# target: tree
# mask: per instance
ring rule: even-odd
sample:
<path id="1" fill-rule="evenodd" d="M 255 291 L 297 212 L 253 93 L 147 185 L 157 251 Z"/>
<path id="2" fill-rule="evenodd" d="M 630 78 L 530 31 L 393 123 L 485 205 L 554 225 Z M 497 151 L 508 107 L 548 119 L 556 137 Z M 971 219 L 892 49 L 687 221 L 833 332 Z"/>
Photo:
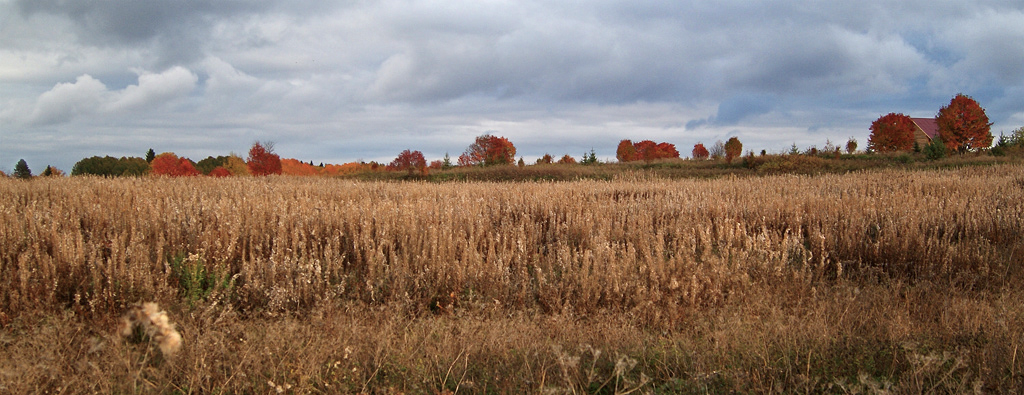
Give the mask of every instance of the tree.
<path id="1" fill-rule="evenodd" d="M 451 161 L 451 159 L 448 153 L 446 152 L 442 162 L 440 163 L 442 164 L 441 168 L 445 169 L 449 169 L 453 167 L 454 167 L 454 165 Z"/>
<path id="2" fill-rule="evenodd" d="M 162 153 L 154 158 L 151 164 L 153 175 L 164 175 L 173 177 L 188 176 L 196 176 L 200 174 L 187 158 L 180 158 L 172 153 Z"/>
<path id="3" fill-rule="evenodd" d="M 314 176 L 318 174 L 317 168 L 311 164 L 292 158 L 280 159 L 281 169 L 282 169 L 281 174 L 285 175 L 308 176 Z"/>
<path id="4" fill-rule="evenodd" d="M 403 171 L 407 171 L 408 175 L 412 176 L 417 171 L 425 175 L 427 172 L 427 163 L 421 151 L 411 151 L 407 149 L 399 154 L 388 166 L 389 170 Z"/>
<path id="5" fill-rule="evenodd" d="M 270 142 L 255 142 L 250 149 L 247 160 L 247 166 L 250 174 L 257 176 L 264 176 L 274 174 L 279 175 L 282 173 L 282 169 L 280 157 L 273 151 L 274 145 Z"/>
<path id="6" fill-rule="evenodd" d="M 580 163 L 584 165 L 588 165 L 597 164 L 598 160 L 596 156 L 596 152 L 592 148 L 589 153 L 590 154 L 585 153 Z"/>
<path id="7" fill-rule="evenodd" d="M 61 177 L 65 176 L 63 171 L 52 166 L 47 166 L 43 173 L 41 173 L 41 176 L 50 177 Z"/>
<path id="8" fill-rule="evenodd" d="M 729 164 L 735 158 L 739 157 L 742 153 L 742 144 L 737 137 L 733 136 L 725 142 L 724 148 L 726 160 Z"/>
<path id="9" fill-rule="evenodd" d="M 666 142 L 662 142 L 657 144 L 657 149 L 656 153 L 658 158 L 679 158 L 680 155 L 674 144 L 671 144 Z"/>
<path id="10" fill-rule="evenodd" d="M 633 143 L 629 139 L 621 140 L 617 148 L 616 157 L 619 162 L 627 162 L 634 161 L 638 159 L 636 150 Z"/>
<path id="11" fill-rule="evenodd" d="M 536 161 L 536 164 L 552 164 L 554 161 L 553 157 L 550 154 L 546 153 L 543 156 Z"/>
<path id="12" fill-rule="evenodd" d="M 850 137 L 846 144 L 846 151 L 848 154 L 852 154 L 856 152 L 858 146 L 858 142 L 857 141 L 854 137 Z"/>
<path id="13" fill-rule="evenodd" d="M 31 179 L 32 175 L 31 171 L 28 166 L 26 161 L 24 159 L 20 159 L 17 163 L 14 169 L 13 176 L 20 179 Z"/>
<path id="14" fill-rule="evenodd" d="M 147 163 L 151 163 L 155 158 L 155 152 L 151 147 L 147 152 L 145 158 L 147 162 Z"/>
<path id="15" fill-rule="evenodd" d="M 223 177 L 227 177 L 231 176 L 231 173 L 226 168 L 222 166 L 218 166 L 212 170 L 208 173 L 208 176 L 220 178 Z"/>
<path id="16" fill-rule="evenodd" d="M 656 143 L 650 140 L 645 140 L 634 143 L 634 148 L 636 152 L 636 158 L 643 160 L 647 163 L 659 158 L 658 151 L 658 147 Z"/>
<path id="17" fill-rule="evenodd" d="M 706 148 L 702 143 L 698 142 L 694 147 L 691 153 L 692 158 L 697 159 L 703 160 L 708 158 L 710 154 Z"/>
<path id="18" fill-rule="evenodd" d="M 237 154 L 231 153 L 225 162 L 222 166 L 225 169 L 233 176 L 246 176 L 250 175 L 248 167 L 244 160 L 239 156 Z"/>
<path id="19" fill-rule="evenodd" d="M 144 158 L 133 157 L 129 158 L 123 157 L 119 159 L 108 156 L 102 157 L 94 156 L 94 157 L 82 159 L 73 166 L 72 173 L 73 176 L 82 175 L 93 175 L 110 177 L 121 176 L 140 176 L 145 174 L 150 171 L 150 164 L 146 162 Z"/>
<path id="20" fill-rule="evenodd" d="M 1010 135 L 1007 139 L 1008 145 L 1013 146 L 1019 146 L 1024 147 L 1024 126 L 1019 128 L 1012 131 Z"/>
<path id="21" fill-rule="evenodd" d="M 923 151 L 928 159 L 933 160 L 941 159 L 947 155 L 948 151 L 947 147 L 944 143 L 941 137 L 935 137 L 923 150 Z"/>
<path id="22" fill-rule="evenodd" d="M 477 137 L 474 143 L 470 145 L 464 153 L 459 158 L 459 166 L 465 166 L 476 165 L 485 166 L 509 164 L 513 164 L 516 150 L 513 144 L 506 138 L 486 134 Z"/>
<path id="23" fill-rule="evenodd" d="M 915 141 L 914 134 L 915 126 L 910 117 L 904 114 L 890 113 L 876 119 L 869 128 L 871 132 L 868 141 L 868 148 L 873 151 L 881 152 L 900 151 L 907 151 L 913 149 Z"/>
<path id="24" fill-rule="evenodd" d="M 940 136 L 949 150 L 954 150 L 961 153 L 991 146 L 993 138 L 990 129 L 992 124 L 981 106 L 973 99 L 967 95 L 957 94 L 948 105 L 941 108 L 936 117 Z"/>
<path id="25" fill-rule="evenodd" d="M 724 144 L 721 140 L 717 140 L 715 144 L 712 147 L 709 152 L 712 159 L 717 159 L 725 157 L 725 148 Z"/>
<path id="26" fill-rule="evenodd" d="M 567 154 L 566 154 L 556 162 L 559 164 L 576 164 L 576 160 L 574 158 Z"/>
<path id="27" fill-rule="evenodd" d="M 195 165 L 196 169 L 202 173 L 202 174 L 207 175 L 215 168 L 224 166 L 226 164 L 228 157 L 226 156 L 221 156 L 215 157 L 209 156 L 206 158 L 201 160 Z"/>

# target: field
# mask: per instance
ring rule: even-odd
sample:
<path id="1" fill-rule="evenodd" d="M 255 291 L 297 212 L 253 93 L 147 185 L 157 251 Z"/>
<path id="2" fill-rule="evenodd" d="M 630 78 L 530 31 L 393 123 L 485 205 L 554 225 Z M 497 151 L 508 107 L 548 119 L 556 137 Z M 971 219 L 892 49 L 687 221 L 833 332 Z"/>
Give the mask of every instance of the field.
<path id="1" fill-rule="evenodd" d="M 604 180 L 549 182 L 402 182 L 290 177 L 238 178 L 66 178 L 0 182 L 0 393 L 695 393 L 750 392 L 903 393 L 1024 392 L 1024 165 L 997 164 L 953 169 L 872 169 L 844 174 L 725 176 L 713 179 L 668 179 L 643 171 L 617 173 Z M 157 302 L 182 335 L 182 350 L 167 356 L 146 335 L 123 338 L 116 332 L 122 315 L 141 302 Z"/>

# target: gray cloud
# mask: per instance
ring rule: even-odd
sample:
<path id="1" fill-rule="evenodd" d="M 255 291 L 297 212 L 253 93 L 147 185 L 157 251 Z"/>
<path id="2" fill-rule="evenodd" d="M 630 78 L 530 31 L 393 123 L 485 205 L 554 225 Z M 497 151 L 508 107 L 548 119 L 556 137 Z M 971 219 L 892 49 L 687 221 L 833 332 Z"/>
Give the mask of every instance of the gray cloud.
<path id="1" fill-rule="evenodd" d="M 1014 130 L 1024 117 L 1024 15 L 1017 1 L 993 0 L 970 3 L 881 0 L 846 3 L 795 1 L 596 1 L 592 2 L 384 0 L 371 2 L 285 1 L 14 0 L 0 3 L 0 120 L 3 124 L 0 166 L 21 152 L 32 152 L 38 160 L 68 163 L 95 154 L 137 154 L 150 147 L 191 157 L 243 150 L 253 140 L 275 140 L 283 154 L 317 161 L 382 160 L 403 148 L 421 149 L 429 155 L 457 154 L 478 134 L 492 132 L 510 136 L 526 157 L 552 153 L 577 155 L 593 146 L 602 157 L 612 157 L 619 138 L 654 139 L 676 143 L 684 153 L 697 141 L 709 142 L 737 134 L 750 149 L 784 150 L 794 142 L 803 146 L 867 135 L 867 125 L 881 114 L 893 111 L 930 116 L 958 92 L 970 94 L 987 107 L 997 129 Z"/>

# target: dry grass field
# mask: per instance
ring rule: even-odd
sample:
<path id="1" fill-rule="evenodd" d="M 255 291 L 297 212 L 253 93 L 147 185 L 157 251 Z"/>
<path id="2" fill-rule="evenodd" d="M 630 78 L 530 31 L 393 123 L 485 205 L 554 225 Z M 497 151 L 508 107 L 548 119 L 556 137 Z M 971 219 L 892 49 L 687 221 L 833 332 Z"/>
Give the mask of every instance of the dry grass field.
<path id="1" fill-rule="evenodd" d="M 0 182 L 0 393 L 702 393 L 747 392 L 903 393 L 1024 392 L 1024 165 L 996 165 L 945 170 L 871 170 L 840 175 L 728 177 L 710 180 L 667 180 L 642 172 L 617 174 L 613 180 L 517 183 L 477 182 L 374 182 L 316 178 L 66 178 Z M 143 302 L 157 302 L 182 338 L 180 351 L 165 354 L 153 332 L 120 336 L 121 317 Z"/>

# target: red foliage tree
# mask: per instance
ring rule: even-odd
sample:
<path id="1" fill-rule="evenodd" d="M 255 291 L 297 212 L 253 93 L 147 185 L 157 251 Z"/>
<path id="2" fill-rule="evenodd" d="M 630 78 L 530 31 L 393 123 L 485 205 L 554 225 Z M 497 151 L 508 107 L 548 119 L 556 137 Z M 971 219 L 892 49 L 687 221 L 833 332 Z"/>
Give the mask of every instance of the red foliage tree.
<path id="1" fill-rule="evenodd" d="M 904 114 L 890 113 L 879 118 L 871 124 L 868 145 L 869 149 L 879 152 L 897 151 L 901 151 L 911 150 L 914 145 L 914 136 L 915 126 L 910 117 Z"/>
<path id="2" fill-rule="evenodd" d="M 991 125 L 984 109 L 973 99 L 967 95 L 957 94 L 948 105 L 941 108 L 936 117 L 940 136 L 947 148 L 961 153 L 980 148 L 986 148 L 991 146 L 993 138 L 990 129 Z"/>
<path id="3" fill-rule="evenodd" d="M 628 162 L 633 161 L 638 159 L 636 150 L 633 143 L 629 139 L 625 139 L 620 141 L 617 149 L 616 156 L 619 162 Z"/>
<path id="4" fill-rule="evenodd" d="M 227 169 L 222 166 L 219 166 L 215 168 L 208 174 L 208 176 L 215 177 L 226 177 L 231 176 L 231 174 Z"/>
<path id="5" fill-rule="evenodd" d="M 576 164 L 577 162 L 574 158 L 567 154 L 566 154 L 556 162 L 559 164 Z"/>
<path id="6" fill-rule="evenodd" d="M 691 154 L 694 159 L 699 159 L 703 160 L 708 158 L 710 154 L 706 147 L 701 143 L 697 143 L 694 147 Z"/>
<path id="7" fill-rule="evenodd" d="M 180 158 L 172 153 L 164 153 L 155 157 L 152 163 L 150 164 L 153 174 L 158 175 L 164 175 L 173 177 L 188 176 L 192 176 L 201 175 L 187 158 Z"/>
<path id="8" fill-rule="evenodd" d="M 427 165 L 424 155 L 419 151 L 411 151 L 407 149 L 401 152 L 388 166 L 389 170 L 400 171 L 408 171 L 408 175 L 412 175 L 417 171 L 425 175 L 427 172 Z"/>
<path id="9" fill-rule="evenodd" d="M 477 137 L 474 143 L 470 145 L 464 153 L 459 158 L 458 162 L 460 166 L 480 165 L 486 166 L 504 164 L 513 164 L 516 149 L 512 143 L 506 138 L 486 134 Z"/>
<path id="10" fill-rule="evenodd" d="M 657 150 L 658 158 L 679 158 L 680 154 L 674 145 L 666 142 L 662 142 L 657 145 Z"/>
<path id="11" fill-rule="evenodd" d="M 636 154 L 637 159 L 643 160 L 649 162 L 659 158 L 659 154 L 658 145 L 654 142 L 650 140 L 645 140 L 634 143 L 634 147 Z"/>
<path id="12" fill-rule="evenodd" d="M 738 157 L 742 154 L 742 144 L 737 137 L 734 136 L 728 139 L 724 146 L 726 157 L 727 163 L 731 163 L 732 160 Z"/>
<path id="13" fill-rule="evenodd" d="M 273 152 L 273 144 L 256 142 L 250 149 L 247 160 L 247 164 L 250 174 L 257 176 L 262 176 L 274 174 L 278 175 L 282 174 L 282 164 L 279 156 Z"/>

